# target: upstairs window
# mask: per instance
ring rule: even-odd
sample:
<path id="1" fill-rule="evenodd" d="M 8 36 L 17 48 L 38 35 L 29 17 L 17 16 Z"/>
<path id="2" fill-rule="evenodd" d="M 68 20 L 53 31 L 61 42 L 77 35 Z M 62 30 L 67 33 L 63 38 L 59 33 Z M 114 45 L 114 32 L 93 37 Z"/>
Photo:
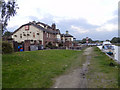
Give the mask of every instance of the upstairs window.
<path id="1" fill-rule="evenodd" d="M 25 30 L 29 30 L 29 25 L 26 25 L 25 28 Z"/>
<path id="2" fill-rule="evenodd" d="M 36 34 L 39 35 L 39 33 Z"/>
<path id="3" fill-rule="evenodd" d="M 35 33 L 33 31 L 33 36 L 35 39 Z"/>
<path id="4" fill-rule="evenodd" d="M 23 34 L 23 36 L 26 36 L 26 34 Z"/>
<path id="5" fill-rule="evenodd" d="M 22 38 L 22 34 L 20 34 L 20 38 Z"/>
<path id="6" fill-rule="evenodd" d="M 30 36 L 30 34 L 27 34 L 27 36 Z"/>
<path id="7" fill-rule="evenodd" d="M 14 35 L 14 37 L 17 37 L 17 35 Z"/>

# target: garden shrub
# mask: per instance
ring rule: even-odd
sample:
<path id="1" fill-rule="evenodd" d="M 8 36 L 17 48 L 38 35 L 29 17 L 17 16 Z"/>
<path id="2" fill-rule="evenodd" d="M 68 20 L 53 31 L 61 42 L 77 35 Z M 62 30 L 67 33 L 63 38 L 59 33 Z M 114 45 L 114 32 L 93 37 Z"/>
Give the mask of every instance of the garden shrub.
<path id="1" fill-rule="evenodd" d="M 11 44 L 7 42 L 2 42 L 2 53 L 4 54 L 8 54 L 9 52 L 9 54 L 13 52 L 13 49 Z"/>

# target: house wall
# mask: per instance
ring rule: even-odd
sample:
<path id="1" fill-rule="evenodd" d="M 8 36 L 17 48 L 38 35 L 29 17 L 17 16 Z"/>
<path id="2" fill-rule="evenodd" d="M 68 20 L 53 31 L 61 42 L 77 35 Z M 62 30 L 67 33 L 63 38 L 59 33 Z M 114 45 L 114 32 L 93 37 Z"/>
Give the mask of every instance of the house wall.
<path id="1" fill-rule="evenodd" d="M 71 41 L 66 41 L 64 44 L 64 46 L 69 47 L 67 48 L 72 47 L 73 47 L 73 42 Z"/>
<path id="2" fill-rule="evenodd" d="M 14 41 L 21 42 L 27 40 L 33 40 L 33 41 L 36 40 L 36 41 L 41 40 L 42 42 L 42 46 L 43 44 L 43 31 L 37 28 L 32 25 L 29 25 L 29 30 L 25 30 L 25 26 L 24 26 L 21 28 L 16 32 L 12 35 L 12 39 L 13 37 Z M 36 34 L 39 33 L 39 35 Z M 28 33 L 29 35 L 30 36 L 27 35 Z M 18 37 L 15 36 L 16 34 L 17 36 Z M 25 35 L 25 36 L 24 37 L 24 35 Z M 31 41 L 31 42 L 32 42 L 32 41 Z"/>
<path id="3" fill-rule="evenodd" d="M 13 40 L 18 42 L 19 43 L 24 42 L 26 40 L 30 40 L 30 44 L 41 44 L 41 40 L 42 41 L 42 45 L 45 47 L 50 41 L 52 44 L 53 45 L 58 46 L 61 41 L 62 41 L 64 46 L 68 46 L 69 47 L 74 46 L 72 45 L 73 43 L 73 37 L 67 37 L 63 36 L 61 37 L 60 33 L 59 35 L 60 31 L 58 30 L 50 28 L 52 27 L 47 26 L 43 27 L 45 26 L 41 24 L 36 24 L 39 25 L 45 29 L 48 29 L 45 31 L 43 31 L 39 29 L 33 25 L 31 25 L 33 24 L 29 25 L 29 30 L 25 30 L 26 26 L 21 27 L 21 28 L 12 35 Z M 53 32 L 57 32 L 58 34 L 53 33 Z M 45 32 L 48 31 L 50 32 Z"/>
<path id="4" fill-rule="evenodd" d="M 64 44 L 65 41 L 65 37 L 63 36 L 62 35 L 61 39 Z"/>
<path id="5" fill-rule="evenodd" d="M 50 41 L 53 45 L 57 45 L 55 43 L 56 35 L 51 33 L 45 32 L 43 32 L 43 38 L 44 48 Z"/>
<path id="6" fill-rule="evenodd" d="M 64 38 L 68 41 L 73 41 L 73 37 L 66 37 Z"/>
<path id="7" fill-rule="evenodd" d="M 61 40 L 61 38 L 60 34 L 57 34 L 57 39 L 60 40 Z"/>

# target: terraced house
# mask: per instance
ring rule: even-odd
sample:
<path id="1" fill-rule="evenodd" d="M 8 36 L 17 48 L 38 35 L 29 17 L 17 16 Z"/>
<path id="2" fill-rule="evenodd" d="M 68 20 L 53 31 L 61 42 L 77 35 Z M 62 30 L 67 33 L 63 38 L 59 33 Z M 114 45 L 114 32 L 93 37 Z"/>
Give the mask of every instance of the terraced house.
<path id="1" fill-rule="evenodd" d="M 51 44 L 53 46 L 59 47 L 59 45 L 67 46 L 70 47 L 70 46 L 72 47 L 73 36 L 69 34 L 68 35 L 68 30 L 67 33 L 63 35 L 64 34 L 61 34 L 59 29 L 56 29 L 56 25 L 54 23 L 50 26 L 46 24 L 40 22 L 36 22 L 34 21 L 23 25 L 13 32 L 12 36 L 13 40 L 14 41 L 18 43 L 23 43 L 24 41 L 25 51 L 27 51 L 29 46 L 32 45 L 39 45 L 43 46 L 44 49 L 48 44 Z M 68 43 L 66 44 L 65 44 L 66 42 Z M 68 42 L 66 41 L 70 41 Z"/>

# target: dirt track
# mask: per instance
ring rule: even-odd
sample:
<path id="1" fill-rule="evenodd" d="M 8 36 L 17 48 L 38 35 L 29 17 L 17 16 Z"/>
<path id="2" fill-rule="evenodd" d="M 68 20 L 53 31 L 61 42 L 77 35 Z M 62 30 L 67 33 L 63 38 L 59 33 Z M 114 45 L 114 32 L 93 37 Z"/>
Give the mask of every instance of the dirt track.
<path id="1" fill-rule="evenodd" d="M 57 78 L 55 84 L 51 87 L 54 88 L 87 88 L 87 82 L 86 75 L 88 71 L 88 66 L 90 65 L 91 55 L 90 55 L 92 51 L 92 47 L 90 47 L 86 49 L 85 48 L 84 55 L 86 55 L 86 60 L 82 67 L 74 70 L 69 73 L 65 75 L 63 75 Z"/>

